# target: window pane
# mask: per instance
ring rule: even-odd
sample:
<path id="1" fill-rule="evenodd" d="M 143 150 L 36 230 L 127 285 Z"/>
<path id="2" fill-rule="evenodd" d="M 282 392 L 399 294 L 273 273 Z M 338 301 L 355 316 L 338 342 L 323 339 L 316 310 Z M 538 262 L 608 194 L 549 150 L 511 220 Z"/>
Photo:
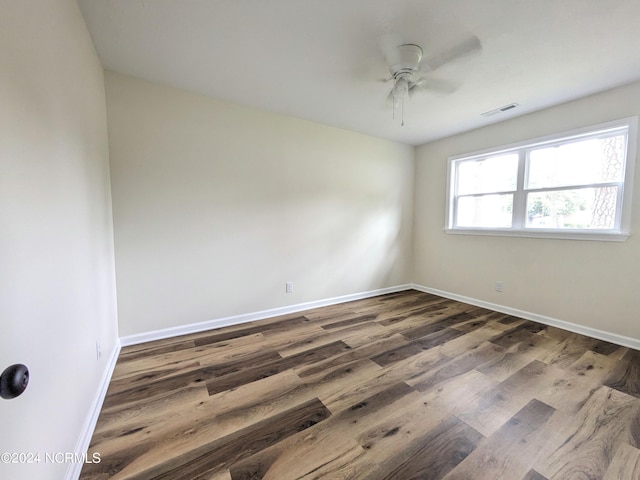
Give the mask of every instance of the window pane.
<path id="1" fill-rule="evenodd" d="M 511 227 L 512 221 L 513 195 L 509 194 L 501 195 L 488 195 L 464 197 L 458 198 L 456 226 L 461 227 L 509 228 Z"/>
<path id="2" fill-rule="evenodd" d="M 526 228 L 571 229 L 614 229 L 618 187 L 600 187 L 544 192 L 536 192 L 527 194 L 527 213 Z"/>
<path id="3" fill-rule="evenodd" d="M 458 195 L 498 192 L 512 191 L 516 189 L 518 162 L 519 154 L 509 154 L 507 155 L 496 156 L 478 160 L 469 160 L 461 162 L 457 165 L 457 191 Z"/>
<path id="4" fill-rule="evenodd" d="M 617 135 L 609 137 L 584 140 L 558 146 L 535 149 L 530 152 L 527 184 L 526 188 L 546 188 L 562 186 L 584 185 L 608 182 L 622 182 L 626 139 L 626 135 Z"/>

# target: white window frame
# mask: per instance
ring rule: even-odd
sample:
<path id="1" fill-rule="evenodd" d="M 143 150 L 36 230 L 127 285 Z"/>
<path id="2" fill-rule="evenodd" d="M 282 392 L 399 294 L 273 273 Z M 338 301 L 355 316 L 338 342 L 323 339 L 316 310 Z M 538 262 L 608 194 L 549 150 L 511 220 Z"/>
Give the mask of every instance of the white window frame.
<path id="1" fill-rule="evenodd" d="M 638 128 L 638 116 L 634 116 L 525 141 L 461 155 L 448 157 L 446 203 L 445 232 L 451 234 L 512 236 L 580 240 L 623 241 L 630 236 L 631 207 L 635 165 Z M 556 190 L 566 190 L 567 187 L 554 187 L 524 190 L 525 178 L 528 163 L 526 159 L 531 149 L 574 142 L 583 138 L 595 137 L 627 128 L 627 140 L 626 155 L 622 182 L 607 182 L 618 187 L 618 207 L 616 211 L 615 227 L 611 229 L 544 229 L 525 226 L 526 210 L 526 193 L 533 191 L 540 192 Z M 457 165 L 464 161 L 515 153 L 519 154 L 517 186 L 515 191 L 505 192 L 493 192 L 487 193 L 514 193 L 513 203 L 512 224 L 511 228 L 459 227 L 455 225 L 457 197 L 456 186 Z M 602 184 L 580 185 L 581 188 L 607 185 Z"/>

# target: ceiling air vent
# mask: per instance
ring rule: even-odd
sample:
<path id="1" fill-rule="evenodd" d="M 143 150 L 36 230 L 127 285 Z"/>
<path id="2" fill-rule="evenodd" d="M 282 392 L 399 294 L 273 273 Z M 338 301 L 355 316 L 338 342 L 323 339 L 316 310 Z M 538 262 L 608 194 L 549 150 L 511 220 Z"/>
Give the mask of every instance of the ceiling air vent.
<path id="1" fill-rule="evenodd" d="M 520 105 L 516 103 L 512 103 L 507 105 L 506 105 L 496 109 L 486 112 L 482 113 L 481 115 L 485 117 L 489 117 L 498 114 L 511 110 Z"/>

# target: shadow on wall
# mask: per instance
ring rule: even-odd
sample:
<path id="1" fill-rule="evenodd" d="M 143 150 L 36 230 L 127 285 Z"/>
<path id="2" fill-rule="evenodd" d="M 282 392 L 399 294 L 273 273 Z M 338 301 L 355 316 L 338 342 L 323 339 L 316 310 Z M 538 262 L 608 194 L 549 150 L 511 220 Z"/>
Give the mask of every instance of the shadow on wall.
<path id="1" fill-rule="evenodd" d="M 397 262 L 400 250 L 402 223 L 401 204 L 390 200 L 386 194 L 348 195 L 336 192 L 326 192 L 304 200 L 289 210 L 286 220 L 287 230 L 293 234 L 281 237 L 286 249 L 288 273 L 294 278 L 304 279 L 316 293 L 315 299 L 376 288 L 400 275 L 395 271 L 399 269 Z"/>
<path id="2" fill-rule="evenodd" d="M 162 176 L 162 181 L 151 182 L 167 187 L 136 190 L 137 201 L 129 204 L 120 219 L 116 233 L 120 314 L 124 334 L 149 331 L 182 323 L 193 323 L 367 291 L 405 283 L 405 257 L 410 226 L 404 223 L 409 199 L 402 187 L 403 171 L 389 161 L 378 165 L 372 162 L 364 179 L 360 173 L 336 175 L 336 179 L 328 178 L 327 165 L 316 175 L 296 176 L 284 167 L 262 177 L 255 172 L 245 172 L 241 175 L 212 178 L 205 172 L 172 181 L 167 172 L 154 171 L 151 175 Z M 294 282 L 293 294 L 285 294 L 286 281 Z"/>

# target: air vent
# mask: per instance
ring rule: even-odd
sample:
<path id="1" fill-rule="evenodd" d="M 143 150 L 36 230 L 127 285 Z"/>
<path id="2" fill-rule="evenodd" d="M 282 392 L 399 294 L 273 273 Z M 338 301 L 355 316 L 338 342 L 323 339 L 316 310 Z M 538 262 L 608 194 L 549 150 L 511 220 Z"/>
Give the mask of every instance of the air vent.
<path id="1" fill-rule="evenodd" d="M 482 113 L 481 115 L 485 117 L 489 117 L 498 114 L 511 110 L 520 105 L 516 103 L 512 103 L 490 111 Z"/>

